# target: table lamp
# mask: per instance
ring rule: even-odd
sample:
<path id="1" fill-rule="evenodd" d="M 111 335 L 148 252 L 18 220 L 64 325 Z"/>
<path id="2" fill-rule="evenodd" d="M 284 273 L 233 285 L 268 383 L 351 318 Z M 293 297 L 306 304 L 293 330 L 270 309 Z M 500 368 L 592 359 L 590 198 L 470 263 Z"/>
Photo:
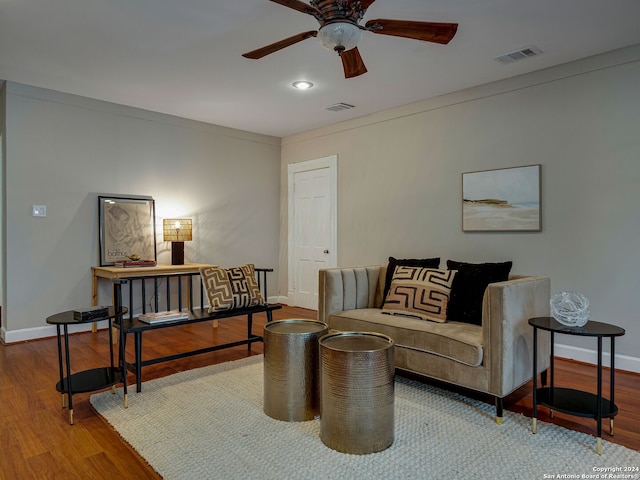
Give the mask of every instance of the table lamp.
<path id="1" fill-rule="evenodd" d="M 184 241 L 192 241 L 192 219 L 163 219 L 163 241 L 172 241 L 171 265 L 184 265 Z"/>

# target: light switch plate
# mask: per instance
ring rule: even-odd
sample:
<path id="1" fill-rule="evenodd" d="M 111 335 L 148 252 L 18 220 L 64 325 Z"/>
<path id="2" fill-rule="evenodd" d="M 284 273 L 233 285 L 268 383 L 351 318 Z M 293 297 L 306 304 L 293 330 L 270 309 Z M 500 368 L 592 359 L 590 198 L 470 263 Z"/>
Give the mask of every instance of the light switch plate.
<path id="1" fill-rule="evenodd" d="M 46 217 L 46 206 L 44 205 L 33 205 L 32 215 L 35 217 Z"/>

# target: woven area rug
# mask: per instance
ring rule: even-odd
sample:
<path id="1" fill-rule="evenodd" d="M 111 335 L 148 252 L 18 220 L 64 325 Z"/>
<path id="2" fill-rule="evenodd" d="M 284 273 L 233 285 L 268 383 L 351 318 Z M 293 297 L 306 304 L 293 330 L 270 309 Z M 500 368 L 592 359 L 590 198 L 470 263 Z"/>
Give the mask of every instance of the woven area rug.
<path id="1" fill-rule="evenodd" d="M 402 377 L 396 377 L 395 398 L 395 441 L 391 447 L 379 453 L 364 455 L 343 454 L 326 447 L 319 438 L 319 420 L 291 423 L 272 419 L 263 413 L 263 356 L 255 356 L 240 360 L 188 371 L 144 383 L 141 393 L 129 393 L 129 409 L 122 408 L 122 388 L 115 395 L 108 391 L 91 396 L 91 403 L 135 450 L 165 479 L 456 479 L 491 479 L 594 478 L 598 468 L 640 466 L 640 452 L 604 441 L 602 456 L 595 454 L 595 437 L 539 421 L 537 435 L 531 434 L 531 418 L 505 411 L 504 425 L 493 422 L 494 406 Z"/>

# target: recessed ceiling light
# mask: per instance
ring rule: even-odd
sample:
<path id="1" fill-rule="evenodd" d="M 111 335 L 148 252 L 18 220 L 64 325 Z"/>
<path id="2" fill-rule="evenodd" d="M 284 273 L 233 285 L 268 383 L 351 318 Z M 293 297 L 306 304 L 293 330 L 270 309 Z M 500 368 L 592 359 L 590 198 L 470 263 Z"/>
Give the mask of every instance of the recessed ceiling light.
<path id="1" fill-rule="evenodd" d="M 291 85 L 295 88 L 300 90 L 304 90 L 309 89 L 313 87 L 313 83 L 308 81 L 296 81 Z"/>

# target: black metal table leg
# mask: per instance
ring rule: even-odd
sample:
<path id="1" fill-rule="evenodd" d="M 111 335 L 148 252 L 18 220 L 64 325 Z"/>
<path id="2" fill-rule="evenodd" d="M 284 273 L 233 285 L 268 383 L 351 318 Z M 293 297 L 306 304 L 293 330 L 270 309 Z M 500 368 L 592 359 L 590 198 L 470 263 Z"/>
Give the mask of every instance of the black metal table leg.
<path id="1" fill-rule="evenodd" d="M 68 335 L 68 325 L 63 325 L 64 335 L 65 351 L 66 371 L 67 375 L 66 380 L 66 386 L 68 397 L 69 411 L 69 415 L 70 423 L 72 426 L 74 422 L 73 417 L 73 411 L 72 396 L 73 392 L 72 385 L 70 365 L 69 340 Z M 60 389 L 64 390 L 64 384 L 62 384 Z"/>
<path id="2" fill-rule="evenodd" d="M 248 313 L 247 318 L 247 339 L 250 339 L 252 335 L 252 313 Z M 250 353 L 252 344 L 250 341 L 247 345 L 247 349 Z"/>
<path id="3" fill-rule="evenodd" d="M 61 388 L 62 404 L 62 408 L 65 408 L 64 377 L 63 368 L 62 345 L 60 325 L 56 325 L 57 333 L 58 352 L 59 368 L 60 384 Z"/>
<path id="4" fill-rule="evenodd" d="M 128 408 L 128 398 L 127 375 L 128 371 L 126 359 L 126 334 L 124 326 L 124 318 L 122 315 L 120 318 L 120 365 L 122 378 L 123 388 L 124 408 Z"/>
<path id="5" fill-rule="evenodd" d="M 120 339 L 119 354 L 119 366 L 121 370 L 121 374 L 123 386 L 123 398 L 124 408 L 128 408 L 127 368 L 126 355 L 126 335 L 124 323 L 124 316 L 126 309 L 123 308 L 122 303 L 122 285 L 128 283 L 127 280 L 118 279 L 113 281 L 113 292 L 114 306 L 117 314 L 115 320 L 119 326 L 119 335 Z M 130 298 L 131 303 L 132 288 L 129 288 Z"/>
<path id="6" fill-rule="evenodd" d="M 615 361 L 614 363 L 615 355 L 615 337 L 611 337 L 610 352 L 611 359 L 610 374 L 610 400 L 611 404 L 615 405 L 614 390 L 615 376 Z M 614 418 L 613 415 L 610 419 L 610 430 L 609 434 L 613 437 L 614 423 Z"/>
<path id="7" fill-rule="evenodd" d="M 535 434 L 537 433 L 537 350 L 538 348 L 537 329 L 534 325 L 533 330 L 533 394 L 533 403 L 532 408 L 533 412 L 532 419 L 532 433 Z"/>
<path id="8" fill-rule="evenodd" d="M 136 372 L 136 377 L 137 393 L 141 392 L 141 385 L 142 381 L 141 377 L 142 367 L 142 332 L 135 332 L 134 335 L 135 359 L 136 364 L 135 368 Z"/>
<path id="9" fill-rule="evenodd" d="M 597 400 L 596 411 L 597 433 L 597 437 L 596 450 L 598 454 L 602 453 L 602 404 L 602 337 L 597 337 L 597 346 L 598 350 L 597 355 Z"/>
<path id="10" fill-rule="evenodd" d="M 555 332 L 551 331 L 550 334 L 550 363 L 549 372 L 550 370 L 549 379 L 550 377 L 549 386 L 549 398 L 552 405 L 554 402 L 554 397 L 555 393 L 554 388 L 554 336 Z M 553 409 L 550 409 L 550 418 L 553 418 Z"/>

